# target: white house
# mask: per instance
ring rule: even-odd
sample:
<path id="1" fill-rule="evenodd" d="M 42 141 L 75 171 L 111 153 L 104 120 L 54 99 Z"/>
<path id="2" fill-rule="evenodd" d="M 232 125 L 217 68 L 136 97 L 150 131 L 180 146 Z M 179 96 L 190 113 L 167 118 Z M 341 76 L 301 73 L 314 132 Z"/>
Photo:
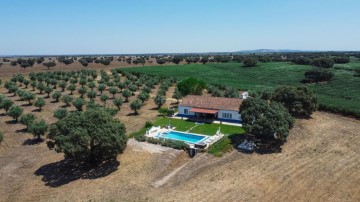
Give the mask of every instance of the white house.
<path id="1" fill-rule="evenodd" d="M 188 117 L 195 117 L 209 119 L 224 121 L 235 122 L 241 122 L 241 114 L 239 113 L 239 109 L 243 99 L 235 98 L 213 97 L 191 95 L 187 95 L 182 101 L 179 105 L 178 110 L 178 115 Z"/>

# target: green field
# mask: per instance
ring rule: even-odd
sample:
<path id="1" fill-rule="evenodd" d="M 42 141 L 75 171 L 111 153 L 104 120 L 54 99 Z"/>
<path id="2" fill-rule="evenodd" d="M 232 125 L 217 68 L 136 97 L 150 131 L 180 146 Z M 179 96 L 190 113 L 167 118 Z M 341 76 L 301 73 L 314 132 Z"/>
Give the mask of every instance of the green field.
<path id="1" fill-rule="evenodd" d="M 241 90 L 260 91 L 272 89 L 282 85 L 290 85 L 294 86 L 301 85 L 306 85 L 312 89 L 319 98 L 319 103 L 328 107 L 335 107 L 344 110 L 354 112 L 360 116 L 360 77 L 353 77 L 354 73 L 353 69 L 360 68 L 360 63 L 359 59 L 351 58 L 351 62 L 347 64 L 334 66 L 333 71 L 335 75 L 332 81 L 328 83 L 312 84 L 303 84 L 300 82 L 304 77 L 304 72 L 311 69 L 311 66 L 295 65 L 285 62 L 260 63 L 257 67 L 251 68 L 242 67 L 240 63 L 222 63 L 196 64 L 169 66 L 152 66 L 132 68 L 126 68 L 125 71 L 132 71 L 145 73 L 154 75 L 171 76 L 181 79 L 192 76 L 202 79 L 208 83 L 219 84 L 236 87 Z"/>

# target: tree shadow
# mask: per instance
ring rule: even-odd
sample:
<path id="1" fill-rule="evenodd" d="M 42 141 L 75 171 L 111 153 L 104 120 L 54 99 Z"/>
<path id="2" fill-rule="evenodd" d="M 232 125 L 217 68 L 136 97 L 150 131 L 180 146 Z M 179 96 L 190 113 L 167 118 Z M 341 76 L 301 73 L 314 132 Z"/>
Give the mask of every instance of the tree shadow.
<path id="1" fill-rule="evenodd" d="M 36 145 L 41 143 L 45 141 L 42 139 L 35 138 L 33 139 L 28 139 L 23 142 L 22 145 Z"/>
<path id="2" fill-rule="evenodd" d="M 6 113 L 0 113 L 0 116 L 6 116 Z"/>
<path id="3" fill-rule="evenodd" d="M 19 123 L 15 120 L 9 120 L 4 122 L 7 124 L 15 124 Z"/>
<path id="4" fill-rule="evenodd" d="M 19 129 L 14 132 L 18 133 L 26 133 L 27 131 L 27 129 L 25 128 L 21 129 Z"/>
<path id="5" fill-rule="evenodd" d="M 37 109 L 33 109 L 32 112 L 41 112 L 42 110 L 41 111 L 38 107 Z"/>
<path id="6" fill-rule="evenodd" d="M 127 116 L 138 116 L 139 114 L 140 113 L 131 112 L 126 115 Z"/>
<path id="7" fill-rule="evenodd" d="M 32 104 L 26 103 L 27 104 L 23 104 L 20 106 L 25 107 L 32 106 Z"/>
<path id="8" fill-rule="evenodd" d="M 234 135 L 229 135 L 229 138 L 234 149 L 235 149 L 244 153 L 246 153 L 250 154 L 254 152 L 258 154 L 266 154 L 281 153 L 282 149 L 281 147 L 283 144 L 283 142 L 275 140 L 269 139 L 264 139 L 260 140 L 250 135 L 246 134 L 232 134 Z M 238 149 L 238 145 L 245 141 L 252 142 L 256 144 L 256 146 L 253 151 L 245 151 Z"/>
<path id="9" fill-rule="evenodd" d="M 86 162 L 80 162 L 69 159 L 65 159 L 58 162 L 51 163 L 43 166 L 36 170 L 34 174 L 38 176 L 43 176 L 42 179 L 46 186 L 53 187 L 59 187 L 66 184 L 79 179 L 95 179 L 107 176 L 108 175 L 117 170 L 120 164 L 116 159 L 114 159 L 102 162 L 103 163 L 94 164 Z"/>

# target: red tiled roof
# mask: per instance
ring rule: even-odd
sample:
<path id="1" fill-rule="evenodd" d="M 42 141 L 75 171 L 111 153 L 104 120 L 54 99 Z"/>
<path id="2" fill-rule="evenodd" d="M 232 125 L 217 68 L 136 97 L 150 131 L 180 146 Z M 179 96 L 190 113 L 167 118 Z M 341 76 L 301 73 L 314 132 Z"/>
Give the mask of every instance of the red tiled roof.
<path id="1" fill-rule="evenodd" d="M 184 98 L 183 99 L 179 106 L 184 106 L 200 108 L 207 109 L 224 110 L 239 111 L 240 106 L 242 102 L 242 99 L 238 98 L 234 98 L 214 97 L 210 97 L 193 95 L 189 95 Z"/>
<path id="2" fill-rule="evenodd" d="M 194 112 L 202 113 L 211 114 L 216 114 L 218 111 L 219 110 L 207 109 L 193 108 L 189 111 Z"/>

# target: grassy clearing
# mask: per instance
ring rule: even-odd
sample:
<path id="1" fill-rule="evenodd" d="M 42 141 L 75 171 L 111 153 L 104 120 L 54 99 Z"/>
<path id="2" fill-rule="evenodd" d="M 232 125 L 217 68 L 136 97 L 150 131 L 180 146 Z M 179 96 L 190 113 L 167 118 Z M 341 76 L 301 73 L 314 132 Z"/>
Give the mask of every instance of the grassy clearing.
<path id="1" fill-rule="evenodd" d="M 166 117 L 162 117 L 164 118 L 159 118 L 154 121 L 152 125 L 164 127 L 170 124 L 172 126 L 177 128 L 174 130 L 183 131 L 187 131 L 191 128 L 195 126 L 195 124 L 194 122 L 177 119 L 168 118 Z"/>
<path id="2" fill-rule="evenodd" d="M 126 71 L 135 71 L 149 74 L 175 77 L 181 79 L 192 76 L 202 79 L 210 83 L 216 83 L 236 87 L 241 90 L 253 90 L 251 91 L 270 89 L 270 90 L 282 85 L 289 85 L 296 86 L 305 85 L 312 89 L 319 98 L 319 103 L 328 106 L 335 107 L 354 112 L 360 114 L 360 91 L 358 90 L 360 86 L 360 77 L 354 77 L 354 69 L 360 68 L 360 61 L 352 57 L 350 63 L 346 64 L 336 64 L 333 69 L 335 75 L 333 81 L 328 83 L 312 84 L 303 84 L 300 82 L 304 77 L 304 72 L 311 69 L 311 66 L 301 65 L 294 65 L 289 63 L 283 62 L 260 63 L 256 68 L 247 68 L 243 67 L 238 63 L 214 63 L 202 65 L 203 64 L 196 64 L 169 66 L 153 66 L 134 68 L 127 68 Z"/>
<path id="3" fill-rule="evenodd" d="M 199 125 L 191 130 L 190 131 L 190 132 L 199 134 L 210 135 L 214 135 L 219 128 L 220 127 L 221 132 L 224 134 L 230 135 L 231 134 L 242 134 L 245 132 L 243 128 L 237 126 L 233 126 L 220 124 L 201 124 L 203 125 Z"/>
<path id="4" fill-rule="evenodd" d="M 225 136 L 219 140 L 208 148 L 208 153 L 209 153 L 215 156 L 220 157 L 224 155 L 226 153 L 232 150 L 233 146 L 232 142 L 231 141 L 228 136 Z"/>

